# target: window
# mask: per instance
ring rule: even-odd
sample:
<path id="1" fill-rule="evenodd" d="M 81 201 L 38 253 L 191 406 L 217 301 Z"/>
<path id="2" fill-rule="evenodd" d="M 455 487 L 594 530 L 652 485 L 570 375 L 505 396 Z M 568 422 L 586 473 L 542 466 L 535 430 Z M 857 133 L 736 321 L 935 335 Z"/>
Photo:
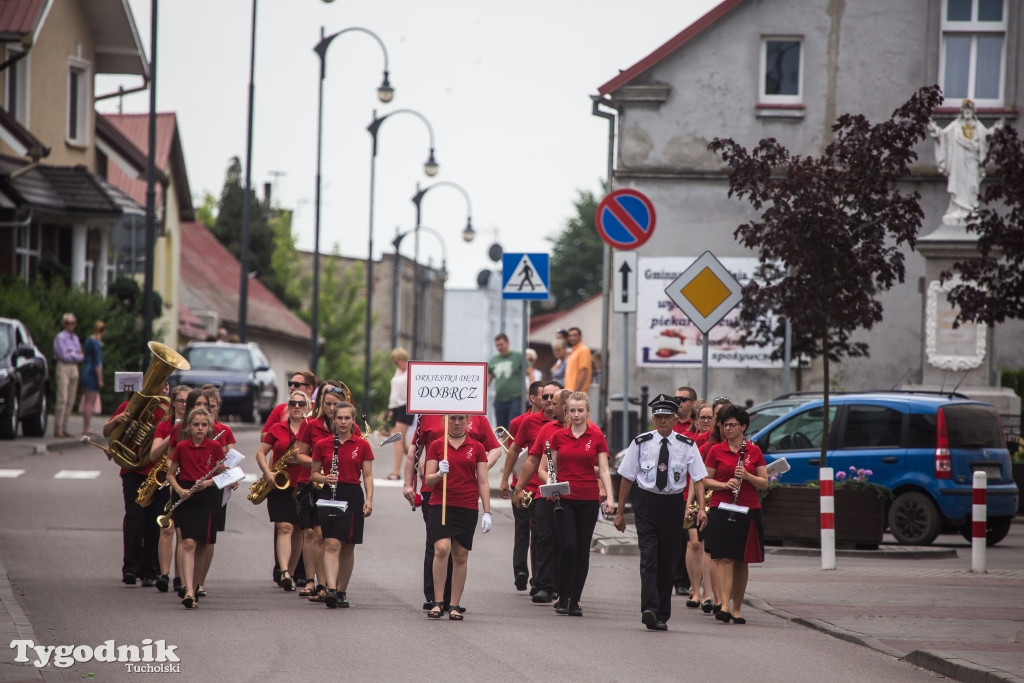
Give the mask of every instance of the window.
<path id="1" fill-rule="evenodd" d="M 1007 26 L 1005 0 L 945 0 L 941 24 L 942 32 L 939 79 L 947 105 L 958 106 L 963 98 L 972 98 L 978 107 L 1003 107 L 1003 84 L 1005 69 L 1005 41 Z"/>
<path id="2" fill-rule="evenodd" d="M 40 227 L 37 225 L 17 226 L 16 258 L 18 265 L 18 275 L 27 283 L 35 279 L 41 251 L 40 246 L 41 238 Z"/>
<path id="3" fill-rule="evenodd" d="M 822 436 L 823 408 L 816 408 L 795 415 L 775 428 L 768 436 L 767 451 L 773 453 L 789 451 L 803 451 L 820 450 Z M 836 408 L 830 405 L 829 414 L 830 424 L 834 424 Z"/>
<path id="4" fill-rule="evenodd" d="M 28 58 L 26 55 L 5 70 L 4 109 L 23 125 L 28 126 Z M 9 45 L 6 49 L 6 58 L 10 60 L 20 56 L 23 52 L 22 48 Z"/>
<path id="5" fill-rule="evenodd" d="M 846 421 L 841 448 L 849 449 L 862 448 L 899 447 L 902 429 L 903 415 L 897 411 L 883 406 L 861 405 L 850 405 L 847 411 Z"/>
<path id="6" fill-rule="evenodd" d="M 89 83 L 89 72 L 87 63 L 72 58 L 68 63 L 68 92 L 67 115 L 67 129 L 66 138 L 69 143 L 80 145 L 85 145 L 88 141 L 88 121 L 89 103 L 91 99 Z"/>
<path id="7" fill-rule="evenodd" d="M 803 58 L 802 39 L 795 37 L 772 37 L 763 39 L 761 54 L 761 78 L 759 98 L 759 105 L 802 105 L 802 64 Z"/>

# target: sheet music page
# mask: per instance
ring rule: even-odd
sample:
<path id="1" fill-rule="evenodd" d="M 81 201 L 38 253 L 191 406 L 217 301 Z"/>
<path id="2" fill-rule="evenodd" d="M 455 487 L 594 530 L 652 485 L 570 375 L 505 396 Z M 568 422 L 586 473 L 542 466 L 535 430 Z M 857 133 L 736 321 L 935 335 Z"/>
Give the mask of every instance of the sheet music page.
<path id="1" fill-rule="evenodd" d="M 245 474 L 240 467 L 232 467 L 232 468 L 214 477 L 213 480 L 219 489 L 224 489 L 229 486 L 244 479 Z"/>
<path id="2" fill-rule="evenodd" d="M 224 463 L 224 467 L 230 470 L 231 469 L 237 467 L 241 461 L 245 458 L 245 455 L 232 448 L 226 455 L 226 458 Z"/>

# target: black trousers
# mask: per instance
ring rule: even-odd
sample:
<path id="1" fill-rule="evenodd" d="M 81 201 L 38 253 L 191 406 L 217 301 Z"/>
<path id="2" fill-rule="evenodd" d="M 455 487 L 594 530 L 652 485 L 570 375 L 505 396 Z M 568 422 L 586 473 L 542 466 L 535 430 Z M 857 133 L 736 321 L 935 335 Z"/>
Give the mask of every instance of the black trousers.
<path id="1" fill-rule="evenodd" d="M 686 590 L 690 589 L 690 581 L 686 565 L 686 558 L 687 548 L 689 540 L 688 531 L 683 529 L 680 536 L 680 549 L 675 566 L 673 580 L 673 586 Z"/>
<path id="2" fill-rule="evenodd" d="M 421 492 L 422 500 L 421 511 L 425 527 L 426 535 L 424 565 L 424 591 L 425 601 L 434 602 L 433 562 L 434 554 L 434 547 L 429 537 L 428 515 L 431 492 L 425 491 Z M 451 605 L 451 596 L 453 561 L 450 553 L 449 556 L 444 594 L 444 604 Z"/>
<path id="3" fill-rule="evenodd" d="M 532 528 L 535 507 L 531 505 L 528 509 L 513 507 L 514 527 L 514 540 L 512 562 L 514 576 L 523 573 L 530 575 L 536 573 L 530 571 L 529 560 L 530 555 L 536 556 L 532 546 Z"/>
<path id="4" fill-rule="evenodd" d="M 566 604 L 579 603 L 589 570 L 589 559 L 593 532 L 596 525 L 599 506 L 598 501 L 561 500 L 562 510 L 554 513 L 559 535 L 558 586 L 559 598 Z"/>
<path id="5" fill-rule="evenodd" d="M 635 487 L 633 503 L 640 552 L 641 598 L 641 611 L 654 611 L 660 621 L 668 622 L 670 616 L 674 569 L 680 548 L 680 540 L 685 509 L 685 500 L 681 494 L 664 495 L 652 493 Z"/>
<path id="6" fill-rule="evenodd" d="M 537 499 L 531 507 L 534 515 L 532 528 L 534 556 L 533 557 L 535 588 L 550 593 L 557 592 L 556 577 L 559 546 L 557 530 L 554 515 L 555 504 L 551 501 L 546 499 Z"/>
<path id="7" fill-rule="evenodd" d="M 138 489 L 147 477 L 135 472 L 126 472 L 122 477 L 122 489 L 125 513 L 122 526 L 123 536 L 123 554 L 122 575 L 130 573 L 139 578 L 156 578 L 159 574 L 159 569 L 157 549 L 160 535 L 160 529 L 156 522 L 156 517 L 163 512 L 151 503 L 149 507 L 143 508 L 136 503 Z"/>

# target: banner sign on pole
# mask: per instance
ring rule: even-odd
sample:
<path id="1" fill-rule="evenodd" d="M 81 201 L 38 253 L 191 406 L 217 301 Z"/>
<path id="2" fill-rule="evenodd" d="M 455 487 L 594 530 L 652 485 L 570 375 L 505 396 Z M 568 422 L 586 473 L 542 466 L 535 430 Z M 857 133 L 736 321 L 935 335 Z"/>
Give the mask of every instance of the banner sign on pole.
<path id="1" fill-rule="evenodd" d="M 408 392 L 407 412 L 411 414 L 454 414 L 485 415 L 487 411 L 487 363 L 468 363 L 419 361 L 409 361 L 407 382 Z"/>

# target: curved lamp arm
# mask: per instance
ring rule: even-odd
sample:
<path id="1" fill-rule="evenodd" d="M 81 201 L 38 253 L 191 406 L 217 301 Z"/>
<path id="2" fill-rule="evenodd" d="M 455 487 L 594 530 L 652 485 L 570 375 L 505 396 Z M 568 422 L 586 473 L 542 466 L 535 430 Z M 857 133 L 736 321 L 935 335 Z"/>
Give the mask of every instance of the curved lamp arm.
<path id="1" fill-rule="evenodd" d="M 350 27 L 327 36 L 324 35 L 324 27 L 321 27 L 321 39 L 314 49 L 320 60 L 320 79 L 324 80 L 325 76 L 326 56 L 327 50 L 333 40 L 342 34 L 353 31 L 364 33 L 372 37 L 378 44 L 382 50 L 384 58 L 384 66 L 382 83 L 378 90 L 378 98 L 385 103 L 390 102 L 394 96 L 394 90 L 389 81 L 389 59 L 386 47 L 378 35 L 368 29 L 360 27 Z"/>
<path id="2" fill-rule="evenodd" d="M 386 119 L 398 114 L 410 114 L 415 116 L 421 120 L 426 126 L 429 134 L 429 152 L 428 159 L 424 165 L 424 173 L 429 177 L 436 176 L 439 170 L 439 166 L 434 157 L 435 143 L 434 131 L 428 119 L 421 113 L 412 109 L 404 108 L 392 111 L 380 117 L 376 117 L 367 128 L 373 139 L 373 155 L 376 156 L 377 148 L 377 138 L 379 129 Z"/>

